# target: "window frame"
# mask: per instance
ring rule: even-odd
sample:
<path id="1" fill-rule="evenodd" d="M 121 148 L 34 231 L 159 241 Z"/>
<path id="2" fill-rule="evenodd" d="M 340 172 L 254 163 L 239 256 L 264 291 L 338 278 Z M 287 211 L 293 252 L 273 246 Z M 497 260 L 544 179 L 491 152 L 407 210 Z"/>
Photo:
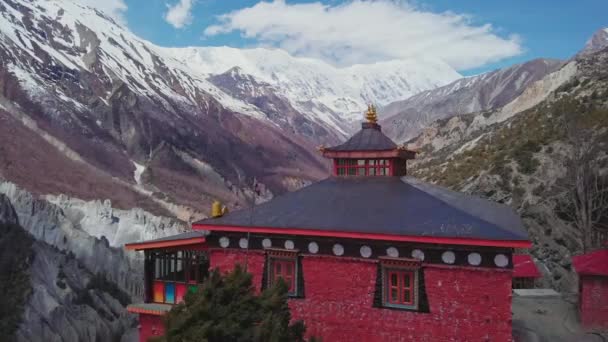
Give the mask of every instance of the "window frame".
<path id="1" fill-rule="evenodd" d="M 419 267 L 403 266 L 389 264 L 391 265 L 382 265 L 382 307 L 411 310 L 419 310 Z M 397 290 L 397 299 L 396 301 L 392 299 L 391 292 L 395 287 Z M 396 286 L 392 285 L 392 275 L 396 275 L 397 282 Z M 405 282 L 405 276 L 409 276 L 409 286 L 403 286 Z M 409 302 L 405 300 L 405 293 L 409 293 L 410 298 Z"/>
<path id="2" fill-rule="evenodd" d="M 286 283 L 288 287 L 288 291 L 287 293 L 288 297 L 299 297 L 299 278 L 299 267 L 298 258 L 297 254 L 292 255 L 283 255 L 267 254 L 268 266 L 268 277 L 267 286 L 269 287 L 273 285 L 279 277 L 283 279 Z M 285 277 L 276 274 L 276 266 L 281 264 L 283 269 L 286 265 L 290 265 L 292 270 L 290 280 Z"/>
<path id="3" fill-rule="evenodd" d="M 208 262 L 205 252 L 193 250 L 164 250 L 160 251 L 152 251 L 152 258 L 153 268 L 151 271 L 151 280 L 155 281 L 172 282 L 194 284 L 201 284 L 206 278 L 206 274 L 203 274 L 203 267 L 208 266 Z"/>
<path id="4" fill-rule="evenodd" d="M 393 176 L 393 160 L 389 158 L 366 158 L 362 159 L 340 158 L 335 158 L 334 163 L 335 175 L 340 176 Z"/>

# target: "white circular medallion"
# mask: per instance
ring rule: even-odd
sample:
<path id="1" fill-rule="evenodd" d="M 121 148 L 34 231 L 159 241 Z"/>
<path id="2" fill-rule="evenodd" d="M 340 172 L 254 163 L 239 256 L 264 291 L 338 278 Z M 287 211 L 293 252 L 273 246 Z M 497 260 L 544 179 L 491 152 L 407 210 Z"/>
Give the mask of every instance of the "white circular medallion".
<path id="1" fill-rule="evenodd" d="M 496 266 L 501 267 L 506 267 L 509 263 L 509 261 L 506 255 L 502 254 L 497 254 L 494 259 L 494 262 Z"/>
<path id="2" fill-rule="evenodd" d="M 372 249 L 368 246 L 365 245 L 360 248 L 360 255 L 365 258 L 369 258 L 370 257 L 372 253 Z"/>
<path id="3" fill-rule="evenodd" d="M 248 248 L 248 242 L 247 238 L 242 238 L 239 240 L 239 244 L 240 248 L 244 249 Z"/>
<path id="4" fill-rule="evenodd" d="M 393 257 L 395 258 L 399 257 L 399 251 L 394 247 L 389 247 L 388 249 L 387 247 L 386 253 L 389 257 Z"/>
<path id="5" fill-rule="evenodd" d="M 467 257 L 469 265 L 478 266 L 481 264 L 482 258 L 480 254 L 478 253 L 469 253 Z"/>
<path id="6" fill-rule="evenodd" d="M 222 248 L 227 248 L 229 246 L 230 242 L 229 238 L 224 236 L 219 239 L 219 243 Z"/>
<path id="7" fill-rule="evenodd" d="M 285 248 L 290 250 L 294 249 L 294 242 L 291 240 L 286 240 L 284 244 L 284 246 Z"/>
<path id="8" fill-rule="evenodd" d="M 315 242 L 310 242 L 308 245 L 308 250 L 311 254 L 315 254 L 318 253 L 319 249 L 319 247 L 317 243 Z"/>
<path id="9" fill-rule="evenodd" d="M 414 249 L 411 254 L 412 257 L 421 261 L 424 261 L 425 255 L 423 251 L 419 249 Z"/>
<path id="10" fill-rule="evenodd" d="M 454 264 L 455 260 L 455 256 L 454 252 L 450 251 L 446 251 L 442 253 L 442 261 L 447 264 Z"/>
<path id="11" fill-rule="evenodd" d="M 266 238 L 262 240 L 262 244 L 263 248 L 270 248 L 272 245 L 272 241 L 270 239 Z"/>
<path id="12" fill-rule="evenodd" d="M 344 249 L 342 245 L 338 244 L 334 244 L 332 250 L 335 255 L 340 256 L 344 254 Z"/>

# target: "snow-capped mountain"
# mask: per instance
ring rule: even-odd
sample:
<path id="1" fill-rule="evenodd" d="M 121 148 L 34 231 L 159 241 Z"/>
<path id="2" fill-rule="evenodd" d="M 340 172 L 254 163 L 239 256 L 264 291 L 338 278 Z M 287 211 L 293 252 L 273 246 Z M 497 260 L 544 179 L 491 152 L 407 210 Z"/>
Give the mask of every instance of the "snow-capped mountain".
<path id="1" fill-rule="evenodd" d="M 323 176 L 328 170 L 315 148 L 321 143 L 335 143 L 344 138 L 358 121 L 367 101 L 382 104 L 408 97 L 417 92 L 445 84 L 460 76 L 442 62 L 407 60 L 338 68 L 317 60 L 293 57 L 281 50 L 215 47 L 170 48 L 160 47 L 138 37 L 103 13 L 73 0 L 3 0 L 0 4 L 0 95 L 0 146 L 4 146 L 0 168 L 0 178 L 14 181 L 34 192 L 72 195 L 86 200 L 110 198 L 120 207 L 140 206 L 157 213 L 171 213 L 187 220 L 215 197 L 236 206 L 242 205 L 243 193 L 254 178 L 267 185 L 268 195 L 296 187 Z M 25 149 L 34 157 L 22 158 Z"/>
<path id="2" fill-rule="evenodd" d="M 481 111 L 502 107 L 521 94 L 531 84 L 541 79 L 548 74 L 558 69 L 562 64 L 560 60 L 542 59 L 537 59 L 528 62 L 474 76 L 464 77 L 444 86 L 421 92 L 407 99 L 389 104 L 380 110 L 383 125 L 388 135 L 399 141 L 406 141 L 414 137 L 435 120 L 446 118 L 456 115 Z"/>
<path id="3" fill-rule="evenodd" d="M 227 47 L 199 47 L 195 48 L 163 48 L 164 55 L 179 61 L 186 67 L 200 75 L 210 75 L 221 74 L 238 66 L 240 73 L 252 76 L 255 80 L 273 86 L 276 94 L 289 100 L 290 105 L 311 119 L 319 121 L 344 133 L 342 124 L 345 119 L 350 122 L 360 119 L 361 112 L 369 102 L 383 105 L 409 97 L 419 92 L 449 83 L 461 76 L 448 65 L 438 60 L 415 60 L 391 61 L 372 64 L 338 68 L 316 59 L 293 57 L 283 50 L 258 48 L 254 49 L 238 49 Z"/>
<path id="4" fill-rule="evenodd" d="M 264 82 L 274 86 L 277 95 L 284 97 L 291 105 L 310 120 L 345 134 L 344 120 L 353 121 L 368 101 L 382 105 L 408 97 L 418 92 L 446 84 L 461 76 L 450 67 L 441 61 L 421 60 L 393 61 L 368 65 L 357 65 L 346 68 L 337 68 L 318 60 L 294 57 L 282 50 L 264 49 L 240 49 L 220 47 L 163 48 L 139 38 L 100 12 L 72 0 L 54 1 L 12 1 L 7 1 L 0 23 L 5 40 L 9 40 L 31 56 L 39 49 L 48 54 L 54 64 L 68 72 L 82 70 L 91 71 L 98 58 L 103 73 L 112 81 L 119 80 L 128 84 L 136 84 L 134 91 L 141 95 L 150 96 L 155 95 L 164 107 L 172 107 L 165 102 L 169 98 L 185 107 L 197 106 L 197 97 L 200 92 L 208 93 L 229 110 L 267 120 L 266 114 L 255 105 L 223 93 L 206 79 L 212 75 L 221 74 L 234 67 L 239 67 L 243 73 L 251 75 L 259 82 Z M 30 76 L 26 66 L 17 64 L 10 67 L 31 92 L 40 92 L 41 80 Z M 50 20 L 54 23 L 45 29 L 36 26 L 36 21 Z M 32 22 L 23 22 L 23 11 L 31 12 Z"/>

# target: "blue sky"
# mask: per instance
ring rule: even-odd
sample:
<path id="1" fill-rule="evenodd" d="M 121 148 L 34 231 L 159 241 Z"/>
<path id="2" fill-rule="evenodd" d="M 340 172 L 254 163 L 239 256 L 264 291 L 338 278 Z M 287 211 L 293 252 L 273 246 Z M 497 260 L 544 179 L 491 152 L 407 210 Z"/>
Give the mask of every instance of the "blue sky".
<path id="1" fill-rule="evenodd" d="M 480 0 L 395 2 L 388 1 L 364 2 L 352 7 L 352 2 L 336 1 L 288 1 L 270 6 L 261 6 L 258 1 L 230 0 L 122 0 L 128 7 L 123 15 L 129 28 L 136 34 L 161 46 L 218 46 L 247 47 L 261 45 L 285 48 L 293 54 L 317 57 L 338 65 L 365 63 L 394 58 L 416 57 L 422 54 L 443 59 L 467 76 L 539 57 L 567 59 L 577 52 L 594 31 L 608 26 L 608 0 L 558 1 L 538 0 L 484 1 Z M 188 12 L 190 20 L 177 14 L 178 28 L 165 19 L 170 6 L 193 1 Z M 390 18 L 391 7 L 379 8 L 387 4 L 404 8 L 399 17 Z M 370 26 L 357 34 L 352 34 L 352 22 L 363 27 Z M 439 38 L 461 31 L 456 37 L 447 43 Z M 361 18 L 361 11 L 375 14 L 369 21 Z M 218 16 L 234 12 L 228 19 L 220 20 Z M 405 34 L 418 29 L 425 32 L 415 35 Z M 313 19 L 296 22 L 308 16 Z M 402 37 L 386 38 L 400 33 Z M 429 34 L 436 26 L 437 32 Z M 427 44 L 436 40 L 437 44 Z M 303 7 L 296 4 L 309 4 Z"/>

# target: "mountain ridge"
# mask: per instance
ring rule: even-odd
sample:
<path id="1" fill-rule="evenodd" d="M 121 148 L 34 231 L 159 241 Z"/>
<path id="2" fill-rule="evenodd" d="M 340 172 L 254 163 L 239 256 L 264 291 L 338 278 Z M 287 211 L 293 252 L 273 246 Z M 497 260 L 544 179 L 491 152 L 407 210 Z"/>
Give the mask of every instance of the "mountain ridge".
<path id="1" fill-rule="evenodd" d="M 436 120 L 450 117 L 459 114 L 463 114 L 502 107 L 518 96 L 531 84 L 541 79 L 546 75 L 556 70 L 564 63 L 560 60 L 544 59 L 537 59 L 474 76 L 464 77 L 444 86 L 421 92 L 413 96 L 401 101 L 394 102 L 380 109 L 381 121 L 388 135 L 400 142 L 406 141 L 416 136 L 422 129 Z"/>

